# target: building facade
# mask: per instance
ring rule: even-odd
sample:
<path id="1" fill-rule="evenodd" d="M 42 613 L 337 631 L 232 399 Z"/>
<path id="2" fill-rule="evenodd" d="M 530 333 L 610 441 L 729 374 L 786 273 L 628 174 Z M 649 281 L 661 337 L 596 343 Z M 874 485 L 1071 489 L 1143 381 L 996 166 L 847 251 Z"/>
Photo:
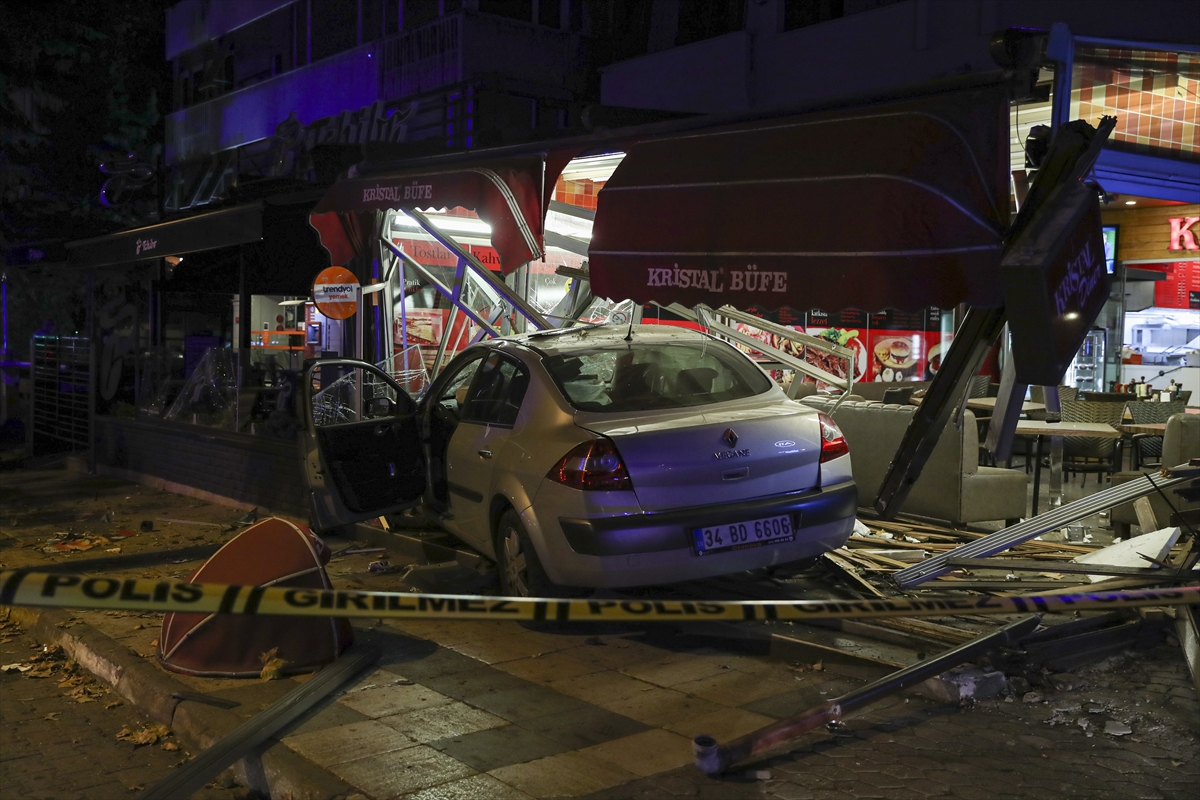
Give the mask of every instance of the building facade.
<path id="1" fill-rule="evenodd" d="M 183 0 L 167 10 L 166 51 L 174 81 L 170 112 L 165 116 L 166 210 L 177 211 L 226 200 L 239 184 L 292 176 L 327 183 L 347 164 L 335 154 L 337 146 L 351 146 L 350 164 L 362 156 L 363 145 L 401 156 L 428 150 L 472 148 L 554 136 L 578 119 L 585 90 L 584 16 L 580 4 L 569 0 L 265 0 Z"/>

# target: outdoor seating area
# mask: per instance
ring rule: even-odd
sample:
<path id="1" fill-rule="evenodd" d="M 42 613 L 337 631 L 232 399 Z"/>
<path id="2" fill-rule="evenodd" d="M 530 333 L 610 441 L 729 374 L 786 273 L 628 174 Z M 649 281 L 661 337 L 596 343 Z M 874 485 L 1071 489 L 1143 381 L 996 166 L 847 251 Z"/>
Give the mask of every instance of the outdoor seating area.
<path id="1" fill-rule="evenodd" d="M 1047 413 L 1045 387 L 1031 387 L 1016 426 L 1012 452 L 1003 464 L 995 466 L 983 444 L 997 402 L 994 396 L 969 396 L 960 425 L 950 421 L 901 511 L 904 515 L 934 519 L 954 525 L 1016 521 L 1063 502 L 1065 481 L 1072 485 L 1070 497 L 1083 497 L 1142 475 L 1200 457 L 1200 414 L 1182 399 L 1160 402 L 1123 393 L 1077 392 L 1076 388 L 1059 386 L 1060 413 Z M 854 455 L 854 477 L 860 489 L 860 507 L 871 508 L 904 431 L 929 383 L 903 384 L 862 383 L 839 404 L 823 393 L 799 397 L 801 402 L 832 414 L 845 435 Z M 1128 537 L 1130 524 L 1138 524 L 1130 502 L 1112 511 L 1112 536 Z M 1153 501 L 1158 521 L 1165 523 L 1174 514 L 1200 506 L 1174 497 L 1171 506 L 1157 495 Z M 989 388 L 985 378 L 970 383 L 969 394 Z"/>

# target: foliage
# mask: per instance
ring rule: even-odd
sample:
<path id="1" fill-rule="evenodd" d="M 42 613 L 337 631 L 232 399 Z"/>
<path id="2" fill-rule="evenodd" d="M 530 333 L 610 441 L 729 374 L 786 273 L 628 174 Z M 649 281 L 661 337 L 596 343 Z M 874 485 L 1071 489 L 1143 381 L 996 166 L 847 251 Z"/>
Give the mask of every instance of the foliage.
<path id="1" fill-rule="evenodd" d="M 143 221 L 157 209 L 152 197 L 109 208 L 100 203 L 99 193 L 104 177 L 99 170 L 100 162 L 132 152 L 153 164 L 163 136 L 159 99 L 170 82 L 169 68 L 164 58 L 163 32 L 165 0 L 0 0 L 0 141 L 0 246 L 50 239 L 77 239 Z"/>

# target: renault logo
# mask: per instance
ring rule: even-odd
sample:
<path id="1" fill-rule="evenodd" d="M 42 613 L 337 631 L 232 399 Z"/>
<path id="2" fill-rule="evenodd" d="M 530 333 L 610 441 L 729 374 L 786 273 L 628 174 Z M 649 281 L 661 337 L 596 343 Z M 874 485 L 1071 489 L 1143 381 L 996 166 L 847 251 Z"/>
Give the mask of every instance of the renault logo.
<path id="1" fill-rule="evenodd" d="M 723 441 L 727 443 L 730 448 L 735 447 L 738 441 L 738 437 L 731 427 L 725 431 L 722 436 Z"/>

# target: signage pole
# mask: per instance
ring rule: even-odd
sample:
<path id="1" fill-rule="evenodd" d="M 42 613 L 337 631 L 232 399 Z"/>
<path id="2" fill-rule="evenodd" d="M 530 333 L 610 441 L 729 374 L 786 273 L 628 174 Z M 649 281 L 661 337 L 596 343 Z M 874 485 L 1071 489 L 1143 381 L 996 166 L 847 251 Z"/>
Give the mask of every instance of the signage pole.
<path id="1" fill-rule="evenodd" d="M 362 286 L 355 286 L 355 298 L 356 306 L 355 319 L 356 341 L 356 358 L 361 361 L 365 360 L 364 345 L 363 300 Z M 355 418 L 361 420 L 362 416 L 364 385 L 364 375 L 362 369 L 355 369 L 355 390 L 354 394 Z"/>

